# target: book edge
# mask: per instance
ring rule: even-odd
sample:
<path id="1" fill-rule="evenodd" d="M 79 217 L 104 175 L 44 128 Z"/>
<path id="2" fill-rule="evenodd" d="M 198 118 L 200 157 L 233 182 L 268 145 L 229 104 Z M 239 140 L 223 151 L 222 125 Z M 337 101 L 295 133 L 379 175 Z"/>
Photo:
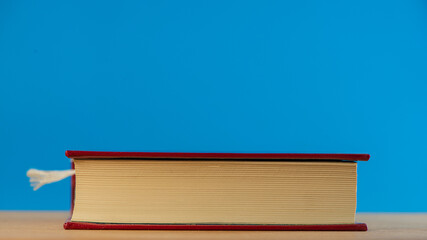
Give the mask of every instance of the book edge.
<path id="1" fill-rule="evenodd" d="M 336 224 L 314 225 L 213 225 L 193 224 L 189 225 L 181 224 L 107 224 L 99 223 L 77 222 L 73 222 L 68 219 L 64 224 L 64 229 L 69 230 L 73 230 L 77 229 L 82 230 L 223 230 L 246 231 L 367 231 L 368 229 L 366 223 L 344 224 Z"/>
<path id="2" fill-rule="evenodd" d="M 368 161 L 371 155 L 367 154 L 351 154 L 329 153 L 199 153 L 177 152 L 114 152 L 92 151 L 82 151 L 66 150 L 65 155 L 70 158 L 94 158 L 92 159 L 101 158 L 147 158 L 170 159 L 236 159 L 255 160 L 259 159 L 296 160 L 300 159 L 303 160 L 332 160 L 355 161 Z"/>

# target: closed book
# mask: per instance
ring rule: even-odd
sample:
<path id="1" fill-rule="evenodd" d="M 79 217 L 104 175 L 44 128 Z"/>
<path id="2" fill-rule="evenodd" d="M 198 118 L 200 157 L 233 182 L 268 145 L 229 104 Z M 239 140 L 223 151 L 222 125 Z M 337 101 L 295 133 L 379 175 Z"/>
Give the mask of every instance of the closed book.
<path id="1" fill-rule="evenodd" d="M 176 153 L 68 151 L 65 153 L 71 159 L 75 174 L 72 178 L 72 198 L 71 217 L 64 225 L 64 229 L 95 229 L 188 230 L 315 230 L 338 231 L 367 231 L 367 226 L 363 223 L 355 223 L 357 175 L 357 161 L 368 161 L 369 154 L 293 154 L 263 153 Z"/>

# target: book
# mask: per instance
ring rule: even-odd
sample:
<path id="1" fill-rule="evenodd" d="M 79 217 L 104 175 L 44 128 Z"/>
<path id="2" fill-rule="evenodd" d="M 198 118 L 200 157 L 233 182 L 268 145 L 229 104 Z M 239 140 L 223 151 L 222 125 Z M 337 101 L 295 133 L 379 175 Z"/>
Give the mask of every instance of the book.
<path id="1" fill-rule="evenodd" d="M 64 225 L 64 229 L 107 229 L 188 230 L 317 230 L 340 231 L 367 231 L 367 224 L 355 222 L 357 178 L 357 161 L 366 161 L 371 157 L 367 154 L 306 154 L 252 153 L 182 153 L 66 151 L 66 156 L 72 159 L 72 166 L 75 170 L 75 174 L 72 178 L 72 199 L 71 216 Z"/>

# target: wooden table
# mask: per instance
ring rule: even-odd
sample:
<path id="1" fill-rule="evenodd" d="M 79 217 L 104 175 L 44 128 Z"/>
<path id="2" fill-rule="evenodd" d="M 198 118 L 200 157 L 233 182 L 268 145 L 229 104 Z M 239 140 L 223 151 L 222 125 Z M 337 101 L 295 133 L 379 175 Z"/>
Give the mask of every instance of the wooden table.
<path id="1" fill-rule="evenodd" d="M 132 231 L 112 230 L 64 230 L 62 224 L 68 216 L 68 212 L 59 211 L 53 212 L 21 211 L 0 211 L 0 239 L 6 239 L 10 240 L 17 239 L 87 239 L 148 239 L 152 240 L 161 239 L 180 239 L 184 240 L 201 239 L 259 239 L 261 240 L 272 239 L 338 239 L 342 240 L 349 239 L 427 239 L 427 214 L 358 214 L 357 218 L 358 222 L 366 222 L 369 228 L 368 232 L 301 232 L 267 231 L 140 231 L 136 230 Z"/>

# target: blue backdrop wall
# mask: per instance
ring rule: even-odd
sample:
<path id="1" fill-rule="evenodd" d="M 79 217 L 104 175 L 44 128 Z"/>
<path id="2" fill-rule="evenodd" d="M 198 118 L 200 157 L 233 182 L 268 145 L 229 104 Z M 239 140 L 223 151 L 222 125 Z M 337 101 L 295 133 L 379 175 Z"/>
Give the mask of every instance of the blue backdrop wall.
<path id="1" fill-rule="evenodd" d="M 71 165 L 63 152 L 68 149 L 82 150 L 155 151 L 234 152 L 310 152 L 371 153 L 371 161 L 359 165 L 358 211 L 427 211 L 427 93 L 427 3 L 420 1 L 154 1 L 0 1 L 0 145 L 1 153 L 0 192 L 0 209 L 69 209 L 69 180 L 45 186 L 33 193 L 25 174 L 27 168 L 66 169 Z"/>

